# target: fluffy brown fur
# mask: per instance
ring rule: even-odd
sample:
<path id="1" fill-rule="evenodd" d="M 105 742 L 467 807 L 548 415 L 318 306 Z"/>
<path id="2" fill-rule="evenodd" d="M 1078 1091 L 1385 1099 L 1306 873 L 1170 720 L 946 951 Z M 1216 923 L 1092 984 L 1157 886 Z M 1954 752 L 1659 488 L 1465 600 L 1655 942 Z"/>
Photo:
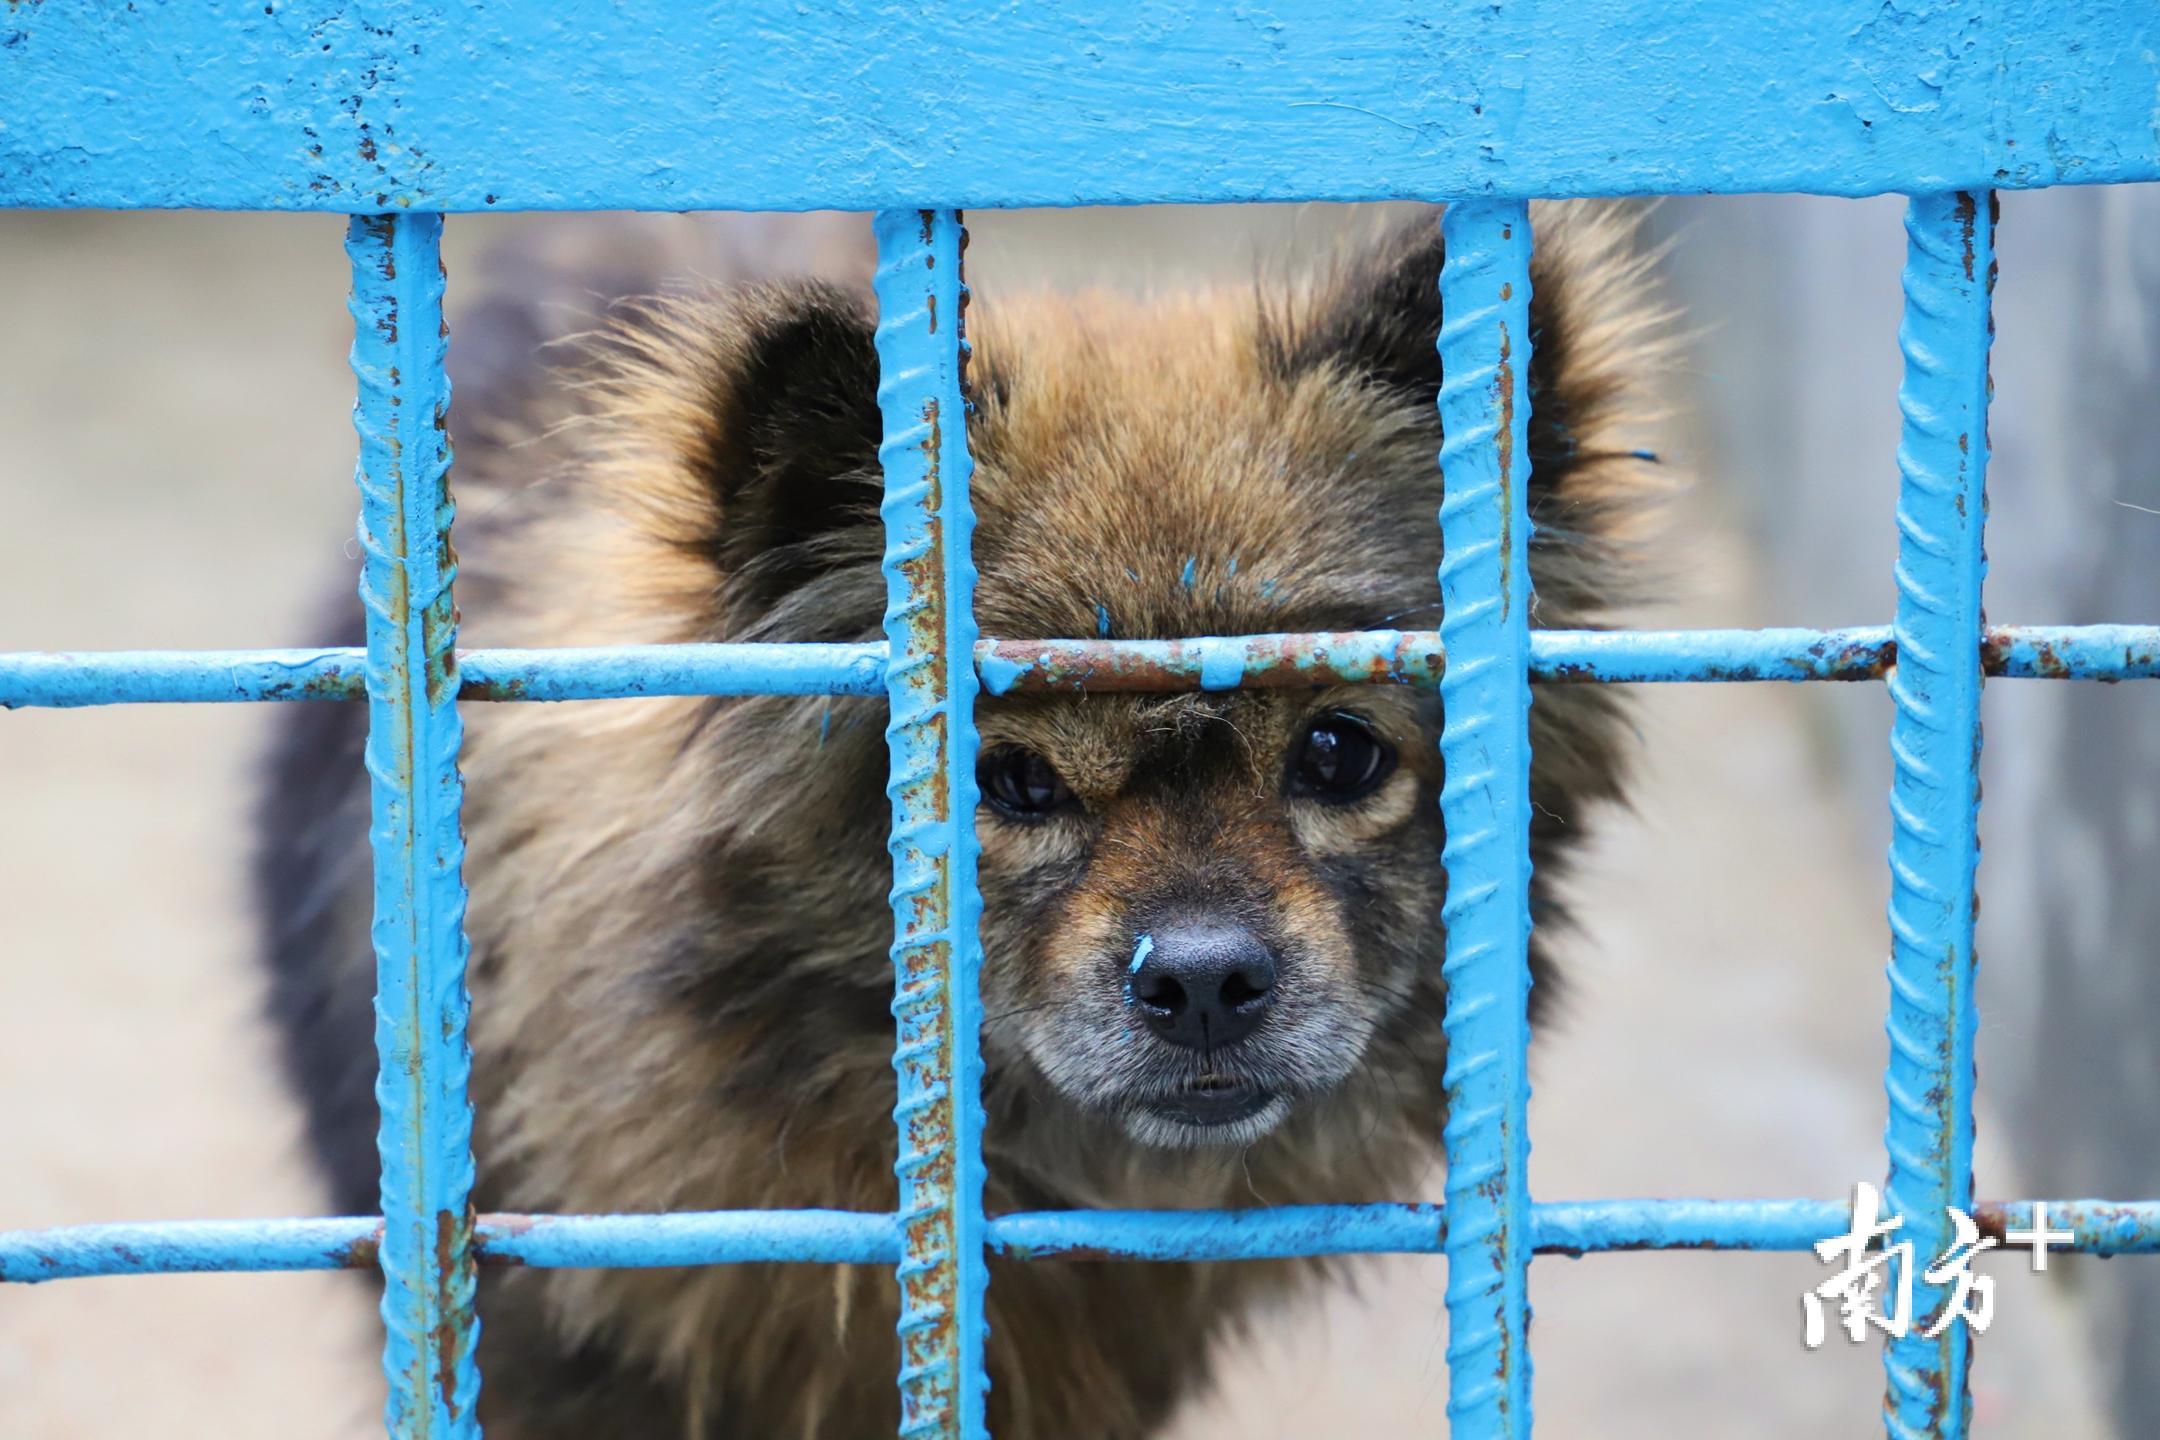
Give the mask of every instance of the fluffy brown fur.
<path id="1" fill-rule="evenodd" d="M 1432 1160 L 1443 1109 L 1438 701 L 1376 685 L 1317 692 L 982 701 L 984 749 L 1027 748 L 1054 765 L 1073 800 L 1040 819 L 981 812 L 990 1208 L 1241 1206 L 1398 1198 Z M 752 698 L 467 707 L 474 1051 L 482 1209 L 587 1212 L 895 1204 L 882 701 Z M 1437 625 L 1437 231 L 1428 216 L 1304 283 L 1141 303 L 1106 296 L 984 296 L 972 309 L 979 624 L 986 635 L 1145 637 Z M 457 477 L 471 534 L 461 581 L 468 644 L 875 639 L 883 633 L 872 314 L 862 294 L 807 284 L 625 307 L 561 374 L 518 361 L 468 386 Z M 503 1439 L 885 1437 L 895 1426 L 895 1282 L 882 1268 L 743 1266 L 677 1270 L 490 1272 L 482 1291 L 483 1419 Z M 1539 625 L 1594 625 L 1621 585 L 1613 550 L 1637 496 L 1658 348 L 1643 266 L 1613 215 L 1555 209 L 1539 216 L 1534 310 L 1533 557 Z M 1206 1375 L 1211 1341 L 1308 1265 L 996 1264 L 991 1291 L 992 1431 L 1008 1440 L 1143 1437 Z M 373 1208 L 366 892 L 357 706 L 295 714 L 281 742 L 262 873 L 281 1019 L 343 1207 Z M 1191 913 L 1233 917 L 1280 957 L 1281 985 L 1258 1033 L 1203 1056 L 1149 1035 L 1123 988 L 1137 932 Z M 1613 703 L 1594 686 L 1546 689 L 1534 709 L 1536 911 L 1620 768 Z M 1397 757 L 1384 783 L 1347 804 L 1287 784 L 1309 725 L 1339 711 L 1356 715 Z M 1211 1132 L 1161 1118 L 1152 1100 L 1222 1076 L 1273 1097 L 1259 1114 Z"/>

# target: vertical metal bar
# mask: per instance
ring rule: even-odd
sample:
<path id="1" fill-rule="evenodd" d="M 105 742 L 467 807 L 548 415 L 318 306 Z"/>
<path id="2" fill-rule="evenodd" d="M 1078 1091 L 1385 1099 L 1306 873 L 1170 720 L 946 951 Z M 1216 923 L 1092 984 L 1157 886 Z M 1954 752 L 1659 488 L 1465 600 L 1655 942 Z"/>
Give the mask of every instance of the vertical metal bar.
<path id="1" fill-rule="evenodd" d="M 1993 251 L 1993 195 L 1962 193 L 1915 197 L 1909 205 L 1901 391 L 1897 661 L 1889 686 L 1894 701 L 1890 927 L 1891 931 L 1886 1209 L 1905 1218 L 1900 1236 L 1914 1247 L 1913 1329 L 1886 1347 L 1888 1434 L 1961 1440 L 1969 1429 L 1968 1329 L 1959 1321 L 1926 1338 L 1951 1294 L 1919 1273 L 1951 1243 L 1947 1206 L 1972 1207 L 1975 874 L 1978 846 L 1984 491 Z"/>
<path id="2" fill-rule="evenodd" d="M 976 757 L 972 531 L 966 434 L 963 227 L 956 211 L 885 211 L 876 218 L 878 327 L 885 491 L 890 781 L 893 883 L 899 1207 L 905 1249 L 899 1267 L 901 1436 L 979 1437 L 986 1434 L 984 1353 L 987 1274 L 983 1190 L 976 811 Z"/>
<path id="3" fill-rule="evenodd" d="M 1451 1436 L 1458 1440 L 1519 1440 L 1531 1431 L 1526 1268 L 1531 1255 L 1527 1178 L 1529 782 L 1528 367 L 1531 236 L 1527 208 L 1520 202 L 1463 201 L 1448 205 L 1443 217 L 1441 445 L 1442 634 L 1449 661 L 1442 681 L 1447 954 L 1446 1179 Z"/>
<path id="4" fill-rule="evenodd" d="M 451 517 L 439 214 L 354 217 L 348 231 L 359 440 L 361 595 L 366 611 L 375 916 L 382 1207 L 387 1429 L 401 1440 L 476 1438 L 471 1186 L 472 1160 L 461 804 Z"/>

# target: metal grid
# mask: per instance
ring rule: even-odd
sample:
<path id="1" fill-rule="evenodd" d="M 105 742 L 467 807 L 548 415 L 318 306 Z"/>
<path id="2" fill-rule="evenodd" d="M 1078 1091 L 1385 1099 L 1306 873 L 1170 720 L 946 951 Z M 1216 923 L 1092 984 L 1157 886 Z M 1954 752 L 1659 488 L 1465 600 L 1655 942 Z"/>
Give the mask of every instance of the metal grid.
<path id="1" fill-rule="evenodd" d="M 2149 114 L 2157 20 L 2130 3 L 2005 23 L 1985 68 L 1937 61 L 1966 10 L 1919 16 L 1871 76 L 1925 75 L 1933 100 L 1845 95 L 1853 125 L 1749 86 L 1781 65 L 1841 77 L 1844 7 L 1711 7 L 1684 19 L 1604 2 L 1536 22 L 1455 0 L 1420 12 L 1435 43 L 1388 27 L 1393 12 L 1319 32 L 1319 7 L 1287 7 L 1307 50 L 1188 16 L 1263 98 L 1427 127 L 1407 160 L 1321 113 L 1269 118 L 1294 145 L 1236 129 L 1199 61 L 1166 104 L 1143 44 L 1113 51 L 1110 83 L 1129 87 L 1133 132 L 1176 137 L 1114 168 L 1074 121 L 1062 74 L 1033 63 L 994 86 L 955 35 L 1058 57 L 1100 50 L 1100 25 L 1049 11 L 1014 41 L 945 12 L 885 11 L 854 43 L 918 48 L 908 85 L 950 63 L 952 92 L 985 101 L 971 118 L 914 89 L 892 103 L 912 124 L 944 116 L 955 137 L 910 167 L 866 127 L 761 151 L 791 113 L 672 134 L 634 128 L 608 159 L 488 150 L 524 102 L 500 92 L 466 105 L 431 155 L 410 136 L 447 85 L 501 72 L 562 80 L 606 53 L 606 7 L 567 5 L 548 36 L 469 5 L 463 60 L 440 61 L 449 10 L 391 5 L 372 27 L 323 2 L 216 20 L 153 4 L 120 18 L 14 10 L 0 74 L 68 103 L 0 108 L 0 204 L 240 205 L 346 211 L 350 220 L 366 650 L 0 655 L 0 706 L 202 701 L 367 700 L 375 862 L 383 1217 L 73 1227 L 0 1235 L 0 1281 L 183 1271 L 382 1268 L 392 1436 L 476 1437 L 475 1265 L 648 1266 L 770 1261 L 895 1264 L 902 1292 L 902 1435 L 982 1436 L 987 1255 L 1184 1260 L 1443 1250 L 1449 1261 L 1451 1432 L 1465 1440 L 1530 1434 L 1527 1272 L 1533 1254 L 1668 1248 L 1804 1250 L 1847 1224 L 1842 1201 L 1623 1200 L 1534 1205 L 1527 1194 L 1528 717 L 1532 683 L 1888 680 L 1896 708 L 1887 1202 L 1928 1254 L 1947 1238 L 1946 1204 L 1969 1208 L 1991 1234 L 2031 1224 L 2034 1202 L 1973 1203 L 1973 929 L 1982 677 L 2113 680 L 2160 677 L 2160 626 L 1986 627 L 1980 610 L 1994 207 L 1986 187 L 2160 178 Z M 983 1215 L 973 708 L 978 693 L 1345 683 L 1439 684 L 1443 696 L 1450 1052 L 1447 1204 Z M 868 694 L 890 698 L 900 1203 L 895 1214 L 809 1211 L 613 1216 L 473 1215 L 457 704 L 645 695 Z M 1440 631 L 1146 640 L 978 639 L 973 621 L 959 201 L 1354 198 L 1467 195 L 1445 211 Z M 877 204 L 887 645 L 731 645 L 456 651 L 440 212 L 519 207 Z M 1887 629 L 1603 633 L 1532 630 L 1526 505 L 1531 228 L 1523 195 L 1685 189 L 1915 190 L 1908 217 L 1897 618 Z M 1764 109 L 1717 145 L 1672 138 L 1644 96 L 1617 102 L 1593 72 L 1530 95 L 1521 58 L 1576 41 L 1625 55 L 1628 37 L 1685 59 L 1652 81 Z M 1968 1432 L 1965 1333 L 1887 1346 L 1889 1433 L 1955 1440 Z M 2086 1254 L 2160 1252 L 2160 1202 L 2049 1201 L 2048 1214 Z M 1460 71 L 1513 108 L 1372 89 L 1373 56 Z M 212 143 L 149 167 L 124 141 L 161 100 L 201 114 Z M 750 27 L 711 25 L 659 60 L 655 88 L 758 47 Z M 840 23 L 810 25 L 806 56 L 759 52 L 824 119 L 851 107 L 811 70 Z M 722 179 L 674 185 L 665 161 L 727 135 Z M 587 124 L 622 97 L 572 85 L 562 109 Z M 278 48 L 300 25 L 324 39 L 319 75 Z M 357 146 L 330 161 L 311 116 Z M 998 167 L 986 135 L 1042 161 Z M 1947 1297 L 1919 1281 L 1915 1314 L 1931 1320 Z"/>

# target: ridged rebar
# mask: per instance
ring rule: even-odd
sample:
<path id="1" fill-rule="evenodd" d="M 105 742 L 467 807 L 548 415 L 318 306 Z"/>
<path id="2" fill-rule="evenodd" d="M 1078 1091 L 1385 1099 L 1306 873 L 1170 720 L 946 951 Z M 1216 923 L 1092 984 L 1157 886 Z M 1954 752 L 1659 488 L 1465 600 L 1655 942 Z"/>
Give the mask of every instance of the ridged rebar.
<path id="1" fill-rule="evenodd" d="M 966 434 L 963 231 L 957 212 L 882 211 L 876 219 L 878 327 L 885 492 L 890 780 L 893 882 L 898 1152 L 901 1436 L 977 1437 L 986 1433 L 984 1356 L 987 1271 L 983 1192 L 976 810 L 976 759 L 972 531 Z"/>
<path id="2" fill-rule="evenodd" d="M 1905 368 L 1899 399 L 1904 422 L 1899 450 L 1897 664 L 1888 684 L 1894 702 L 1890 925 L 1891 930 L 1886 1212 L 1904 1217 L 1899 1239 L 1913 1244 L 1912 1329 L 1885 1347 L 1887 1432 L 1900 1440 L 1963 1440 L 1969 1428 L 1968 1326 L 1956 1320 L 1928 1338 L 1952 1291 L 1926 1281 L 1924 1271 L 1949 1245 L 1953 1232 L 1946 1208 L 1972 1206 L 1975 876 L 1978 852 L 1982 600 L 1990 300 L 1994 271 L 1992 196 L 1959 193 L 1915 197 L 1908 208 L 1904 314 L 1899 334 Z"/>
<path id="3" fill-rule="evenodd" d="M 1458 1440 L 1522 1440 L 1531 1428 L 1526 1269 L 1531 1253 L 1527 1180 L 1528 907 L 1529 645 L 1527 388 L 1530 228 L 1521 202 L 1466 201 L 1449 205 L 1443 219 L 1440 422 L 1442 635 L 1449 662 L 1442 682 L 1446 899 L 1446 1177 L 1451 1436 Z"/>
<path id="4" fill-rule="evenodd" d="M 440 215 L 356 216 L 349 227 L 359 454 L 361 594 L 366 616 L 369 717 L 366 765 L 371 778 L 377 975 L 376 1025 L 382 1178 L 386 1425 L 398 1440 L 465 1440 L 478 1436 L 471 1193 L 473 1174 L 463 858 L 452 548 Z"/>

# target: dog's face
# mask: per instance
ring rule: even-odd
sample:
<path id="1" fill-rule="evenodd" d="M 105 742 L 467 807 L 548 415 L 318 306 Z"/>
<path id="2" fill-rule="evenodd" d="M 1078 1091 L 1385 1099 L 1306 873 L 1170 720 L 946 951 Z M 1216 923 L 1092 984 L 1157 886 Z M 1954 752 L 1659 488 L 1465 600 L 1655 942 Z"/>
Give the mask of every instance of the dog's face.
<path id="1" fill-rule="evenodd" d="M 1179 1147 L 1247 1145 L 1375 1062 L 1390 1018 L 1421 1002 L 1437 1026 L 1439 870 L 1437 696 L 1383 683 L 1322 689 L 987 698 L 979 706 L 985 1010 L 992 1063 L 1026 1071 L 1143 1143 Z M 1437 617 L 1438 478 L 1430 407 L 1328 360 L 1284 358 L 1250 311 L 1242 324 L 1200 306 L 1105 314 L 1101 307 L 1043 302 L 983 316 L 975 440 L 979 615 L 987 636 L 1144 638 L 1429 625 Z"/>
<path id="2" fill-rule="evenodd" d="M 1364 1064 L 1384 1021 L 1411 1001 L 1431 952 L 1439 902 L 1431 703 L 1395 686 L 1314 691 L 1044 700 L 983 707 L 978 823 L 986 904 L 985 1006 L 993 1045 L 1009 1045 L 1062 1094 L 1148 1143 L 1171 1146 L 1245 1145 L 1279 1125 L 1297 1103 L 1343 1084 Z"/>
<path id="3" fill-rule="evenodd" d="M 979 706 L 985 1041 L 993 1096 L 1050 1092 L 1140 1142 L 1179 1148 L 1246 1146 L 1328 1099 L 1359 1096 L 1430 1126 L 1439 1106 L 1443 951 L 1438 694 L 1386 682 L 1321 689 L 1230 689 L 1191 694 L 984 695 Z M 1430 230 L 1406 233 L 1296 296 L 1262 300 L 1247 290 L 1152 304 L 1099 297 L 986 297 L 970 310 L 977 623 L 987 638 L 1148 638 L 1439 627 L 1438 243 Z M 712 445 L 692 451 L 693 469 L 722 479 L 719 547 L 736 617 L 718 628 L 731 639 L 844 640 L 879 633 L 875 357 L 864 313 L 830 296 L 761 314 L 728 363 L 746 377 Z M 1546 316 L 1533 330 L 1530 506 L 1541 621 L 1579 624 L 1604 598 L 1596 541 L 1622 452 L 1607 432 L 1628 388 L 1612 375 L 1568 368 L 1573 329 Z M 1613 792 L 1610 702 L 1580 691 L 1534 710 L 1539 865 L 1582 804 Z M 865 844 L 851 873 L 871 881 L 881 829 L 874 730 L 858 730 L 845 781 L 820 723 L 815 747 L 780 766 L 804 805 L 847 812 Z M 763 744 L 810 745 L 775 701 Z M 847 984 L 871 985 L 849 951 Z"/>

